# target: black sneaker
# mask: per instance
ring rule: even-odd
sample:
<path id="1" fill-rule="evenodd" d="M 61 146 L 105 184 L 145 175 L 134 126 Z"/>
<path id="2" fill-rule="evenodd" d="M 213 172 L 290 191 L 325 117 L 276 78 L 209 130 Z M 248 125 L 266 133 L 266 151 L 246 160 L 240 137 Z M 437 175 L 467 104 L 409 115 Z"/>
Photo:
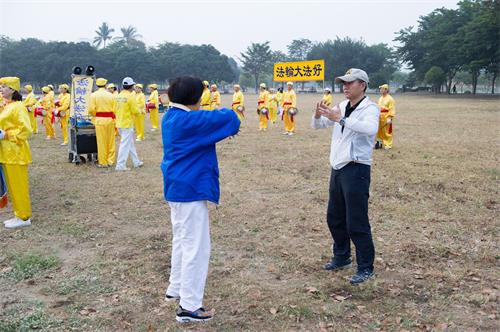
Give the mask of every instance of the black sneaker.
<path id="1" fill-rule="evenodd" d="M 375 275 L 373 271 L 371 270 L 361 270 L 363 271 L 358 271 L 356 274 L 351 277 L 350 282 L 353 286 L 354 285 L 360 284 L 368 280 L 373 278 Z"/>
<path id="2" fill-rule="evenodd" d="M 382 147 L 382 143 L 380 141 L 376 141 L 374 148 L 375 149 L 381 149 Z"/>
<path id="3" fill-rule="evenodd" d="M 343 261 L 339 261 L 332 258 L 333 259 L 322 267 L 326 270 L 333 270 L 333 271 L 346 269 L 351 267 L 352 266 L 352 262 L 351 259 L 350 259 Z"/>
<path id="4" fill-rule="evenodd" d="M 204 308 L 200 308 L 195 311 L 189 311 L 179 306 L 179 307 L 176 312 L 176 320 L 181 323 L 199 322 L 203 322 L 211 320 L 213 317 L 212 313 L 207 312 Z"/>

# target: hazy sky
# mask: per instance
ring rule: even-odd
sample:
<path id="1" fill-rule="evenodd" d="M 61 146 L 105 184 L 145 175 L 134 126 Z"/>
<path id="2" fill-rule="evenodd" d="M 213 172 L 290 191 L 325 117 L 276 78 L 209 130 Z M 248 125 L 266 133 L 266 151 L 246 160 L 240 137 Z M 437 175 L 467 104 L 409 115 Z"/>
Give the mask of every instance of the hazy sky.
<path id="1" fill-rule="evenodd" d="M 439 7 L 456 8 L 456 1 L 437 0 L 433 1 L 426 0 L 414 1 L 407 0 L 323 1 L 298 1 L 294 0 L 254 1 L 235 0 L 229 1 L 172 1 L 88 0 L 84 1 L 58 0 L 48 1 L 0 0 L 0 34 L 16 39 L 33 37 L 45 40 L 70 41 L 92 41 L 98 26 L 103 22 L 107 22 L 115 31 L 114 36 L 119 36 L 119 28 L 131 25 L 135 26 L 149 47 L 165 41 L 193 44 L 211 44 L 225 54 L 236 58 L 252 42 L 270 41 L 272 49 L 286 51 L 286 47 L 293 39 L 304 38 L 319 41 L 347 36 L 364 39 L 368 44 L 383 42 L 393 45 L 394 33 L 407 26 L 416 25 L 419 16 L 424 15 Z"/>

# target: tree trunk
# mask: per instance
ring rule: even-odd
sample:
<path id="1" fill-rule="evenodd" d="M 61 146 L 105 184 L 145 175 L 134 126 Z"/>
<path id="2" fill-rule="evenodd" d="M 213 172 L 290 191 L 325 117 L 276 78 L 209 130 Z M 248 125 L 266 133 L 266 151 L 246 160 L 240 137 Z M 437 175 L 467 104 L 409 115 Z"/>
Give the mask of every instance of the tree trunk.
<path id="1" fill-rule="evenodd" d="M 254 74 L 255 80 L 255 90 L 257 94 L 258 91 L 258 86 L 259 76 L 258 74 Z"/>
<path id="2" fill-rule="evenodd" d="M 332 80 L 332 85 L 331 83 L 332 87 L 332 93 L 336 92 L 335 91 L 335 82 L 336 81 Z"/>
<path id="3" fill-rule="evenodd" d="M 473 71 L 472 74 L 472 92 L 474 95 L 476 94 L 478 78 L 478 71 Z"/>
<path id="4" fill-rule="evenodd" d="M 497 73 L 496 71 L 493 73 L 492 82 L 491 94 L 494 94 L 495 92 L 495 82 L 497 77 Z"/>

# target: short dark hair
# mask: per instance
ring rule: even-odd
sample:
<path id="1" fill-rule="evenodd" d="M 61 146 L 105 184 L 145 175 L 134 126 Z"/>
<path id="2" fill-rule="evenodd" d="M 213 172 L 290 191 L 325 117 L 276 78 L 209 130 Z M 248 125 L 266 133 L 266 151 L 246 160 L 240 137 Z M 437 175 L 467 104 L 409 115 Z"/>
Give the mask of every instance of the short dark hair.
<path id="1" fill-rule="evenodd" d="M 364 92 L 366 92 L 368 85 L 368 83 L 362 80 L 358 79 L 357 81 L 361 83 L 364 83 L 365 85 Z"/>
<path id="2" fill-rule="evenodd" d="M 203 82 L 199 78 L 186 76 L 175 78 L 171 83 L 168 89 L 168 96 L 170 101 L 176 103 L 184 105 L 192 105 L 197 104 L 200 99 L 204 89 Z"/>
<path id="3" fill-rule="evenodd" d="M 22 96 L 18 91 L 14 91 L 11 98 L 14 101 L 22 101 Z"/>
<path id="4" fill-rule="evenodd" d="M 133 88 L 135 86 L 133 85 L 122 85 L 122 88 L 126 90 L 129 90 Z"/>

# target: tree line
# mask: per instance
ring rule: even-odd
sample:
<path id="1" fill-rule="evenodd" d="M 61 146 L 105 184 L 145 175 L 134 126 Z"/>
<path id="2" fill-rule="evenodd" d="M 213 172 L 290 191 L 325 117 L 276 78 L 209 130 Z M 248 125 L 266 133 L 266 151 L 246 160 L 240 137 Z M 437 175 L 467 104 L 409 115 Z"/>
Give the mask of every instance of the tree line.
<path id="1" fill-rule="evenodd" d="M 369 45 L 364 41 L 347 37 L 318 42 L 303 38 L 294 40 L 287 46 L 287 52 L 271 50 L 270 42 L 252 43 L 235 59 L 222 54 L 213 45 L 193 45 L 165 42 L 153 47 L 148 47 L 141 41 L 142 37 L 134 26 L 120 28 L 121 35 L 113 36 L 115 30 L 104 22 L 98 28 L 92 44 L 87 42 L 46 42 L 32 38 L 13 40 L 5 36 L 0 36 L 0 76 L 15 75 L 36 85 L 68 81 L 72 66 L 76 65 L 84 67 L 90 64 L 96 68 L 96 75 L 105 77 L 111 82 L 120 82 L 123 76 L 132 76 L 135 80 L 145 83 L 155 82 L 162 83 L 180 75 L 192 75 L 218 83 L 239 83 L 244 87 L 257 87 L 260 82 L 271 83 L 273 76 L 273 63 L 280 62 L 325 59 L 325 78 L 335 90 L 334 77 L 342 75 L 351 67 L 361 68 L 369 73 L 371 88 L 389 82 L 410 87 L 429 84 L 438 93 L 444 84 L 446 93 L 452 92 L 452 87 L 459 81 L 471 83 L 472 93 L 476 93 L 478 81 L 487 77 L 490 81 L 492 94 L 500 67 L 500 0 L 463 0 L 458 3 L 457 9 L 440 8 L 420 17 L 417 27 L 406 27 L 397 32 L 394 41 L 398 44 L 394 49 L 383 43 Z"/>

